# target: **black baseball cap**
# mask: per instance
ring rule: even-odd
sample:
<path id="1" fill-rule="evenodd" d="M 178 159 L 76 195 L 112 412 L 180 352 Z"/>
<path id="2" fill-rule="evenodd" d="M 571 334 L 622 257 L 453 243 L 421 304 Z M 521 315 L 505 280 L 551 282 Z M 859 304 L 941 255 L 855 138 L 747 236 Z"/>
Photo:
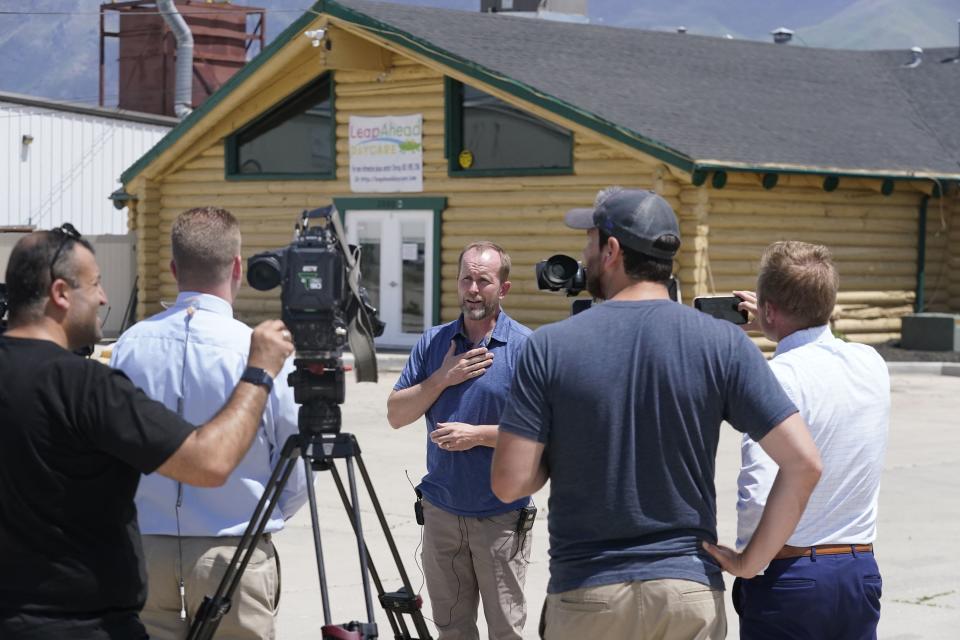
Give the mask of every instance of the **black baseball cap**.
<path id="1" fill-rule="evenodd" d="M 672 208 L 662 197 L 651 191 L 626 189 L 612 187 L 598 193 L 593 208 L 572 209 L 565 214 L 565 225 L 577 229 L 589 229 L 595 227 L 616 238 L 622 244 L 636 251 L 659 259 L 673 259 L 677 251 L 655 247 L 656 241 L 666 236 L 673 236 L 680 240 L 679 224 Z"/>

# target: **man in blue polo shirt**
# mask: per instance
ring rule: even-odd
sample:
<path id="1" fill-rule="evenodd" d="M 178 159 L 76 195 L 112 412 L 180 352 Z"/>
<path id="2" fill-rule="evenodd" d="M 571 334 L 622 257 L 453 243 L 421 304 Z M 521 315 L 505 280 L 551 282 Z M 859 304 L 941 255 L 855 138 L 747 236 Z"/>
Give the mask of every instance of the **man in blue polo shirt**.
<path id="1" fill-rule="evenodd" d="M 424 528 L 422 558 L 428 592 L 440 640 L 479 638 L 476 624 L 478 603 L 482 599 L 490 639 L 520 639 L 527 614 L 523 589 L 531 541 L 518 525 L 530 498 L 524 497 L 510 503 L 501 502 L 491 491 L 490 470 L 499 422 L 519 354 L 531 331 L 504 313 L 499 304 L 509 290 L 510 257 L 492 242 L 477 242 L 466 246 L 459 259 L 458 295 L 462 313 L 458 320 L 429 329 L 418 342 L 388 400 L 388 422 L 396 429 L 425 417 L 428 425 L 427 472 L 417 490 L 422 496 Z"/>

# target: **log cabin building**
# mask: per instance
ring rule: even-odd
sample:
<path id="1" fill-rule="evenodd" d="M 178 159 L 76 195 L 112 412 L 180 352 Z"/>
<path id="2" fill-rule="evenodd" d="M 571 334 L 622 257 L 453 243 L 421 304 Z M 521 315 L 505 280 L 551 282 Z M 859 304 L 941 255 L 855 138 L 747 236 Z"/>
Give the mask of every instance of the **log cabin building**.
<path id="1" fill-rule="evenodd" d="M 562 225 L 565 210 L 591 204 L 598 189 L 611 185 L 653 189 L 671 202 L 681 220 L 682 246 L 676 266 L 684 299 L 754 286 L 761 249 L 776 239 L 796 239 L 827 244 L 833 251 L 842 277 L 834 330 L 860 342 L 877 343 L 899 336 L 901 316 L 916 310 L 960 311 L 960 126 L 960 64 L 939 63 L 956 51 L 928 51 L 925 62 L 908 68 L 909 52 L 829 50 L 351 0 L 321 0 L 122 175 L 123 193 L 138 240 L 139 316 L 149 315 L 177 293 L 169 268 L 171 223 L 183 209 L 207 205 L 225 206 L 241 220 L 245 255 L 286 245 L 301 210 L 336 203 L 351 239 L 364 247 L 364 278 L 388 326 L 380 346 L 408 347 L 427 326 L 457 316 L 456 270 L 459 251 L 470 240 L 489 239 L 502 244 L 513 257 L 512 288 L 504 306 L 514 318 L 535 327 L 569 315 L 569 299 L 536 290 L 533 264 L 558 252 L 579 257 L 585 236 Z M 351 117 L 419 116 L 419 167 L 413 191 L 370 191 L 351 180 Z M 244 288 L 235 306 L 239 318 L 251 322 L 278 314 L 280 294 Z"/>

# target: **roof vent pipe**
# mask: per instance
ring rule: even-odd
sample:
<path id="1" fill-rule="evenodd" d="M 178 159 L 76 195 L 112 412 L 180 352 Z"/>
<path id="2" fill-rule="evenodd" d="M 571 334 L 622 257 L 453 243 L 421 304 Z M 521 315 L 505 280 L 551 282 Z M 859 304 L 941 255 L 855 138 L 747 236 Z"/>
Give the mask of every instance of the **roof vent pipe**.
<path id="1" fill-rule="evenodd" d="M 775 44 L 787 44 L 792 40 L 794 33 L 793 31 L 784 27 L 780 27 L 771 32 Z"/>
<path id="2" fill-rule="evenodd" d="M 900 66 L 906 68 L 914 68 L 919 67 L 923 60 L 923 48 L 916 46 L 910 49 L 913 57 L 912 57 L 911 61 Z"/>
<path id="3" fill-rule="evenodd" d="M 954 60 L 954 62 L 960 61 L 960 41 L 958 41 L 958 55 Z M 958 36 L 960 36 L 960 20 L 959 18 L 957 22 L 958 26 Z"/>
<path id="4" fill-rule="evenodd" d="M 176 66 L 174 102 L 174 112 L 178 118 L 184 118 L 192 112 L 193 55 L 194 41 L 188 25 L 176 7 L 174 0 L 157 0 L 157 6 L 161 15 L 173 34 L 177 43 L 176 56 Z"/>
<path id="5" fill-rule="evenodd" d="M 957 56 L 952 57 L 941 60 L 942 63 L 956 63 L 960 62 L 960 43 L 958 43 L 958 52 Z M 960 20 L 958 20 L 958 31 L 960 31 Z"/>

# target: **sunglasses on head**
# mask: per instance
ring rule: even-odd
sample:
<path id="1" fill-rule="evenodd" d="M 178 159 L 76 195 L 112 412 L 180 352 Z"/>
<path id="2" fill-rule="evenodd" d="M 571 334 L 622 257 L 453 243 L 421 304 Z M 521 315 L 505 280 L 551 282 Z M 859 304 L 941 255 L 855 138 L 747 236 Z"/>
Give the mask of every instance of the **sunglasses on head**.
<path id="1" fill-rule="evenodd" d="M 59 227 L 51 230 L 51 233 L 58 234 L 61 239 L 58 247 L 49 265 L 51 285 L 56 279 L 54 269 L 55 265 L 61 254 L 65 246 L 71 241 L 79 240 L 82 236 L 71 223 L 64 223 Z"/>

